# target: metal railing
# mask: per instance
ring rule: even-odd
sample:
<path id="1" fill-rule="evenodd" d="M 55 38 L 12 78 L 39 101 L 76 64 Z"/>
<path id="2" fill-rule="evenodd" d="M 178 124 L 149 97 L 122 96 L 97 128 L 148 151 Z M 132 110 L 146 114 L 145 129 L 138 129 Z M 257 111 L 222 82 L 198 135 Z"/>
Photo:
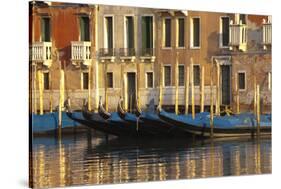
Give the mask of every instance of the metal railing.
<path id="1" fill-rule="evenodd" d="M 132 57 L 136 55 L 136 53 L 135 48 L 120 48 L 119 51 L 119 56 L 122 57 Z"/>
<path id="2" fill-rule="evenodd" d="M 99 56 L 102 57 L 112 57 L 116 56 L 116 50 L 113 48 L 100 48 L 99 51 Z"/>
<path id="3" fill-rule="evenodd" d="M 155 55 L 154 48 L 142 48 L 140 52 L 140 56 L 145 57 L 151 57 Z"/>

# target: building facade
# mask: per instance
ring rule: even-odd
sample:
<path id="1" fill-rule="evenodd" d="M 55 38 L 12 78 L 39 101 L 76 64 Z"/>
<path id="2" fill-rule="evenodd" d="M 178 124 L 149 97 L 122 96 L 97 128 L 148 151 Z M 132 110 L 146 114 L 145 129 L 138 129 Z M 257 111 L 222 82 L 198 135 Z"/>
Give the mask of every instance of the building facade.
<path id="1" fill-rule="evenodd" d="M 30 65 L 30 98 L 32 110 L 42 108 L 46 111 L 53 109 L 58 105 L 60 86 L 60 70 L 64 70 L 64 97 L 70 97 L 73 109 L 81 109 L 84 98 L 88 100 L 93 111 L 97 109 L 100 96 L 108 111 L 115 111 L 120 97 L 124 98 L 124 109 L 129 110 L 134 110 L 136 98 L 143 109 L 152 98 L 158 104 L 160 83 L 163 90 L 163 107 L 174 107 L 176 97 L 175 86 L 178 82 L 178 98 L 179 106 L 183 108 L 185 103 L 186 68 L 190 66 L 192 58 L 193 79 L 195 88 L 195 105 L 200 106 L 200 85 L 202 81 L 202 68 L 204 68 L 204 104 L 209 107 L 211 89 L 210 84 L 212 79 L 214 84 L 213 93 L 220 106 L 228 105 L 235 111 L 237 97 L 239 93 L 239 102 L 241 111 L 248 111 L 253 109 L 254 89 L 255 83 L 260 85 L 263 111 L 271 111 L 271 16 L 203 12 L 195 11 L 154 9 L 116 6 L 37 2 L 30 5 L 30 41 L 31 50 Z M 44 99 L 40 101 L 40 96 Z"/>

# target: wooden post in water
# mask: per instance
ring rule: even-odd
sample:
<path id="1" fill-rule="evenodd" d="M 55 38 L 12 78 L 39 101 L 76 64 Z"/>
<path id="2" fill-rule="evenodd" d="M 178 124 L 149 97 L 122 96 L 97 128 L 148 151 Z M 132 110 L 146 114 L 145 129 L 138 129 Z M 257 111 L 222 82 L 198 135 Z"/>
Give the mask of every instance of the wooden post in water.
<path id="1" fill-rule="evenodd" d="M 137 80 L 136 84 L 137 82 L 136 87 L 136 98 L 137 102 L 136 102 L 138 107 L 141 107 L 140 96 L 140 64 L 138 63 L 136 63 L 136 74 Z"/>
<path id="2" fill-rule="evenodd" d="M 186 66 L 185 73 L 185 112 L 186 116 L 188 114 L 189 98 L 189 76 L 190 78 L 189 72 L 189 68 L 190 67 Z"/>
<path id="3" fill-rule="evenodd" d="M 91 85 L 92 81 L 92 74 L 91 70 L 92 70 L 91 64 L 88 68 L 88 110 L 90 111 L 92 110 L 92 106 L 91 103 L 92 105 L 91 93 L 91 89 L 92 83 Z"/>
<path id="4" fill-rule="evenodd" d="M 50 102 L 49 107 L 50 110 L 49 110 L 51 114 L 53 111 L 53 90 L 52 83 L 52 79 L 51 70 L 49 73 L 49 80 L 50 78 L 49 83 L 50 92 L 49 95 L 50 93 L 49 98 Z"/>
<path id="5" fill-rule="evenodd" d="M 124 71 L 123 76 L 123 81 L 124 85 L 123 83 L 124 97 L 124 110 L 127 111 L 128 111 L 128 101 L 127 86 L 127 75 Z"/>
<path id="6" fill-rule="evenodd" d="M 259 137 L 260 133 L 260 88 L 259 83 L 256 87 L 256 101 L 257 99 L 256 103 L 257 113 L 256 111 L 257 126 L 257 133 Z"/>
<path id="7" fill-rule="evenodd" d="M 59 112 L 58 110 L 59 115 L 59 119 L 58 122 L 59 120 L 58 126 L 59 124 L 59 132 L 61 132 L 62 122 L 62 108 L 64 104 L 64 71 L 65 70 L 61 69 L 61 63 L 60 65 L 60 86 L 59 101 Z"/>
<path id="8" fill-rule="evenodd" d="M 190 74 L 191 80 L 190 78 L 191 84 L 191 97 L 192 113 L 192 117 L 194 120 L 195 116 L 195 107 L 194 92 L 194 77 L 193 73 L 194 74 L 193 70 L 194 68 L 193 64 L 193 60 L 191 57 L 190 61 L 191 59 L 190 70 L 191 73 Z"/>
<path id="9" fill-rule="evenodd" d="M 43 115 L 44 112 L 43 111 L 44 107 L 43 109 L 43 75 L 42 70 L 39 70 L 38 73 L 38 80 L 39 96 L 39 105 L 40 115 Z"/>
<path id="10" fill-rule="evenodd" d="M 108 111 L 108 92 L 107 94 L 108 90 L 107 83 L 108 83 L 107 78 L 107 63 L 104 63 L 104 77 L 105 75 L 104 79 L 105 83 L 104 81 L 104 87 L 105 91 L 104 89 L 105 103 L 105 110 Z"/>
<path id="11" fill-rule="evenodd" d="M 97 55 L 96 55 L 94 63 L 95 75 L 95 106 L 94 111 L 96 112 L 98 111 L 99 101 L 100 96 L 99 95 L 99 64 Z M 94 24 L 95 38 L 95 50 L 97 51 L 99 48 L 98 42 L 99 30 L 99 18 L 98 20 L 99 14 L 99 6 L 97 5 L 94 6 L 95 10 L 95 14 L 94 18 L 95 20 Z"/>
<path id="12" fill-rule="evenodd" d="M 37 114 L 37 67 L 35 63 L 34 68 L 34 83 L 33 81 L 34 89 L 34 113 Z"/>
<path id="13" fill-rule="evenodd" d="M 240 104 L 239 89 L 238 74 L 236 74 L 236 80 L 234 81 L 236 81 L 235 85 L 236 93 L 236 113 L 239 114 L 240 114 Z"/>
<path id="14" fill-rule="evenodd" d="M 216 99 L 216 115 L 220 115 L 220 67 L 219 63 L 216 63 L 217 77 L 217 84 Z"/>
<path id="15" fill-rule="evenodd" d="M 162 108 L 162 102 L 163 98 L 162 100 L 163 90 L 163 64 L 161 61 L 160 65 L 159 74 L 159 106 L 158 104 L 159 108 Z"/>
<path id="16" fill-rule="evenodd" d="M 204 112 L 204 85 L 205 71 L 204 66 L 202 66 L 201 69 L 201 85 L 200 90 L 201 88 L 200 93 L 200 112 Z"/>
<path id="17" fill-rule="evenodd" d="M 175 71 L 175 79 L 174 77 L 175 81 L 174 81 L 175 83 L 175 114 L 178 114 L 178 58 L 179 54 L 177 51 L 176 56 Z"/>
<path id="18" fill-rule="evenodd" d="M 257 110 L 257 105 L 256 107 L 257 103 L 257 91 L 256 80 L 256 76 L 254 76 L 254 113 L 256 116 Z"/>
<path id="19" fill-rule="evenodd" d="M 214 113 L 213 108 L 213 73 L 211 69 L 211 73 L 210 76 L 211 74 L 210 80 L 211 78 L 210 85 L 210 123 L 211 133 L 211 137 L 213 137 L 213 118 L 214 116 L 213 111 Z"/>

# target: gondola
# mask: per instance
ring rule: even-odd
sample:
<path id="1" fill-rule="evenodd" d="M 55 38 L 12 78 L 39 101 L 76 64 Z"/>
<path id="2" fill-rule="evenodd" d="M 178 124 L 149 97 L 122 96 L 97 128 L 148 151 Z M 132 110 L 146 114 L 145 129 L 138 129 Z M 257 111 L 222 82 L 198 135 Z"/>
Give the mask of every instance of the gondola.
<path id="1" fill-rule="evenodd" d="M 241 115 L 223 116 L 214 116 L 213 123 L 213 137 L 224 137 L 245 136 L 252 136 L 256 135 L 257 131 L 255 116 L 247 114 L 239 114 Z M 177 115 L 173 113 L 169 113 L 163 110 L 159 110 L 159 116 L 160 118 L 191 134 L 202 137 L 211 137 L 210 114 L 206 112 L 196 114 L 195 118 L 193 120 L 192 115 Z M 271 115 L 262 115 L 260 125 L 260 135 L 267 135 L 271 134 Z"/>

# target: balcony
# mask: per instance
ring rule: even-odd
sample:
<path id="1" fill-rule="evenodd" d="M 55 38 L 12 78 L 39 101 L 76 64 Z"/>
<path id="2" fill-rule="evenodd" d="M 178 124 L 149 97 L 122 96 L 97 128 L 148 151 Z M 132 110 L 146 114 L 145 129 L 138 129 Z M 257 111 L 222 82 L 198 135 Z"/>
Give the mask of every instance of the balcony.
<path id="1" fill-rule="evenodd" d="M 132 63 L 135 59 L 136 53 L 134 48 L 120 48 L 119 51 L 119 55 L 122 62 L 124 62 L 126 60 L 131 60 Z"/>
<path id="2" fill-rule="evenodd" d="M 71 44 L 71 58 L 72 64 L 76 65 L 77 66 L 81 64 L 81 63 L 86 66 L 92 65 L 91 64 L 91 42 L 85 41 L 72 41 Z"/>
<path id="3" fill-rule="evenodd" d="M 247 47 L 247 30 L 246 25 L 241 22 L 238 24 L 233 24 L 233 21 L 231 21 L 230 24 L 230 30 L 229 28 L 230 36 L 230 43 L 229 41 L 230 50 L 237 48 L 242 51 L 246 51 Z"/>
<path id="4" fill-rule="evenodd" d="M 142 50 L 141 48 L 140 57 L 141 61 L 144 62 L 146 60 L 151 60 L 149 61 L 154 62 L 155 60 L 155 53 L 153 48 L 143 48 Z"/>
<path id="5" fill-rule="evenodd" d="M 263 47 L 265 50 L 269 48 L 270 46 L 271 48 L 272 40 L 272 26 L 271 22 L 266 22 L 266 20 L 263 20 L 262 30 L 263 36 Z"/>
<path id="6" fill-rule="evenodd" d="M 41 63 L 45 66 L 50 67 L 52 62 L 52 52 L 51 50 L 52 46 L 52 42 L 34 42 L 32 45 L 30 55 L 31 61 L 34 63 Z"/>
<path id="7" fill-rule="evenodd" d="M 107 60 L 111 60 L 109 61 L 114 62 L 116 55 L 115 49 L 113 48 L 100 48 L 99 53 L 99 55 L 101 62 L 105 62 Z"/>

